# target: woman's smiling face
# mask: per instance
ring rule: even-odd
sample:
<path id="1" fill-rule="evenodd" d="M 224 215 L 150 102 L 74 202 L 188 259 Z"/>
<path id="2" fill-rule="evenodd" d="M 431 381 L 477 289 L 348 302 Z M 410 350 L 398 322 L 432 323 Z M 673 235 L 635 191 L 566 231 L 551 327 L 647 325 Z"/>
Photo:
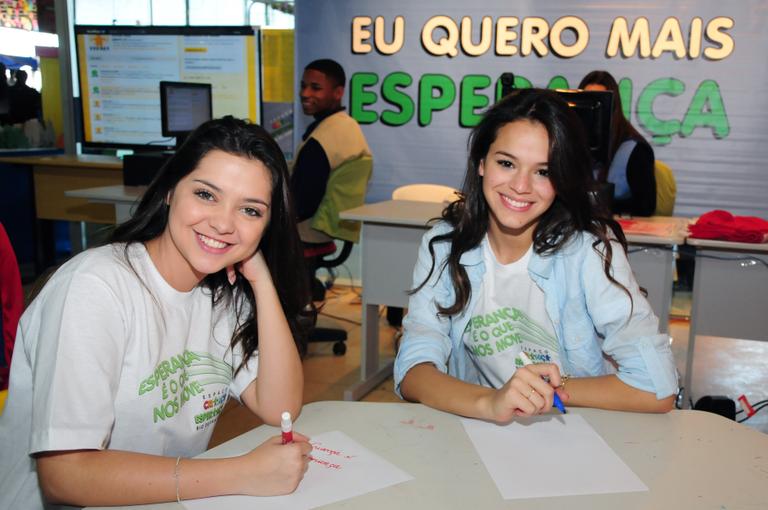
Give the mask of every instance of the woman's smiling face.
<path id="1" fill-rule="evenodd" d="M 499 130 L 484 159 L 480 162 L 479 172 L 483 179 L 482 186 L 484 196 L 490 211 L 490 235 L 531 235 L 541 216 L 550 208 L 556 197 L 555 189 L 549 177 L 548 165 L 549 153 L 549 137 L 546 129 L 542 124 L 524 119 L 504 124 Z"/>
<path id="2" fill-rule="evenodd" d="M 261 161 L 234 155 L 218 150 L 212 150 L 203 157 L 195 169 L 180 180 L 168 198 L 169 208 L 168 224 L 162 235 L 149 242 L 160 249 L 150 249 L 153 261 L 164 278 L 177 290 L 190 290 L 206 276 L 246 259 L 256 251 L 269 221 L 272 186 L 270 172 Z"/>

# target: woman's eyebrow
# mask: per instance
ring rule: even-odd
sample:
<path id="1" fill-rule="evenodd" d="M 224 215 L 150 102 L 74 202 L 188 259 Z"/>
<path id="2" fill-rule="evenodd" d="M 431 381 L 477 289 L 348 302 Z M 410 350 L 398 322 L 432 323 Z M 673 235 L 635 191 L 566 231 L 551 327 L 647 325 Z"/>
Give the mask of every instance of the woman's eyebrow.
<path id="1" fill-rule="evenodd" d="M 210 182 L 206 180 L 202 179 L 194 179 L 194 182 L 197 182 L 209 187 L 215 191 L 220 193 L 222 192 L 221 188 Z M 255 203 L 260 204 L 268 208 L 270 207 L 268 202 L 262 199 L 256 198 L 245 198 L 243 202 L 251 202 Z"/>

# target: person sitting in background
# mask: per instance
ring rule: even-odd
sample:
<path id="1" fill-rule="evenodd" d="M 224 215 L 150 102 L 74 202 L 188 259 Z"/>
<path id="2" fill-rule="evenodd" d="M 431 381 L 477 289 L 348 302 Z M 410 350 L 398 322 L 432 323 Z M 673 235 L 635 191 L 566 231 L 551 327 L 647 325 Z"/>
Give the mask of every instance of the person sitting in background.
<path id="1" fill-rule="evenodd" d="M 9 121 L 9 88 L 6 76 L 6 66 L 0 62 L 0 126 L 7 124 Z"/>
<path id="2" fill-rule="evenodd" d="M 346 76 L 341 65 L 330 59 L 321 59 L 310 62 L 305 68 L 301 80 L 300 95 L 303 114 L 313 116 L 315 120 L 306 128 L 291 171 L 290 188 L 296 209 L 299 234 L 306 250 L 310 251 L 329 242 L 333 239 L 325 233 L 312 228 L 312 221 L 323 199 L 331 173 L 347 162 L 372 154 L 358 122 L 347 114 L 341 103 L 344 95 Z M 312 299 L 318 301 L 323 299 L 324 290 L 314 276 L 316 268 L 313 258 L 309 257 L 307 267 L 309 281 L 312 289 Z"/>
<path id="3" fill-rule="evenodd" d="M 341 64 L 329 59 L 320 59 L 309 63 L 305 68 L 301 80 L 300 95 L 303 114 L 313 116 L 315 120 L 307 128 L 303 135 L 291 172 L 290 187 L 294 200 L 301 239 L 306 242 L 322 242 L 313 239 L 307 221 L 313 217 L 319 206 L 325 193 L 330 173 L 347 161 L 372 155 L 358 122 L 348 115 L 341 104 L 344 95 L 346 76 Z"/>
<path id="4" fill-rule="evenodd" d="M 617 82 L 608 71 L 599 70 L 588 73 L 581 81 L 578 88 L 589 91 L 611 91 L 614 96 L 611 126 L 610 164 L 609 168 L 598 168 L 596 178 L 600 182 L 609 182 L 615 185 L 612 210 L 615 214 L 627 214 L 635 216 L 652 216 L 656 207 L 656 183 L 654 171 L 655 156 L 653 150 L 646 140 L 631 124 L 624 115 Z"/>
<path id="5" fill-rule="evenodd" d="M 39 92 L 26 84 L 27 78 L 27 73 L 21 69 L 15 72 L 15 84 L 9 88 L 9 118 L 11 124 L 20 124 L 26 122 L 27 120 L 39 118 L 41 107 L 41 96 Z"/>

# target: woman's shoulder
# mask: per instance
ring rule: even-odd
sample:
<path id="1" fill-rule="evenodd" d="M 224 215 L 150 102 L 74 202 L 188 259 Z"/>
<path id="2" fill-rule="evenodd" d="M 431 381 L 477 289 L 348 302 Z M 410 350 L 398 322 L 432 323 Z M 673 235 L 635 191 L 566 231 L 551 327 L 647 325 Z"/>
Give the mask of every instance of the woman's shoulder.
<path id="1" fill-rule="evenodd" d="M 570 259 L 576 262 L 582 260 L 586 257 L 599 254 L 595 249 L 600 249 L 605 241 L 593 232 L 583 230 L 579 230 L 574 232 L 566 242 L 556 251 L 556 256 L 563 258 Z M 615 237 L 609 232 L 607 232 L 607 238 L 615 242 Z"/>
<path id="2" fill-rule="evenodd" d="M 100 280 L 106 283 L 111 282 L 117 279 L 123 280 L 136 278 L 136 273 L 132 270 L 129 258 L 135 257 L 136 248 L 132 246 L 127 249 L 124 243 L 115 243 L 88 249 L 74 256 L 59 267 L 51 277 L 49 282 L 66 281 L 70 280 L 94 282 Z"/>
<path id="3" fill-rule="evenodd" d="M 28 309 L 45 308 L 55 302 L 63 303 L 63 299 L 72 299 L 101 302 L 114 299 L 131 279 L 135 279 L 135 275 L 131 277 L 131 272 L 121 260 L 124 246 L 115 244 L 88 249 L 74 256 L 60 266 L 44 280 L 39 281 L 37 285 L 40 291 L 33 291 L 33 298 Z"/>
<path id="4" fill-rule="evenodd" d="M 437 238 L 448 235 L 453 232 L 454 226 L 446 220 L 441 219 L 438 220 L 427 230 L 422 239 L 422 243 L 426 245 L 430 243 Z M 444 249 L 447 251 L 450 247 L 450 239 L 446 238 L 444 242 L 437 242 L 433 243 L 434 250 L 438 250 Z"/>
<path id="5" fill-rule="evenodd" d="M 440 219 L 435 221 L 427 232 L 427 236 L 431 238 L 440 235 L 446 234 L 454 230 L 454 226 L 446 220 Z"/>

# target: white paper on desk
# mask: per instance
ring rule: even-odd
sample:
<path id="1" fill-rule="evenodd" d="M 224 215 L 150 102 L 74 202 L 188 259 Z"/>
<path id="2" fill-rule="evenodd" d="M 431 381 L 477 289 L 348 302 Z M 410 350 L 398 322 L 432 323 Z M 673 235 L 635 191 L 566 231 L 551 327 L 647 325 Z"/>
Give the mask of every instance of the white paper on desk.
<path id="1" fill-rule="evenodd" d="M 189 510 L 212 510 L 295 509 L 310 509 L 350 498 L 413 479 L 413 477 L 364 447 L 340 431 L 333 431 L 314 436 L 310 439 L 313 445 L 312 458 L 309 468 L 297 490 L 290 495 L 274 497 L 227 496 L 183 501 L 183 505 Z"/>
<path id="2" fill-rule="evenodd" d="M 552 415 L 519 420 L 503 426 L 471 419 L 462 419 L 462 424 L 504 499 L 516 499 L 574 495 L 647 491 L 647 487 L 581 416 L 574 414 Z"/>

